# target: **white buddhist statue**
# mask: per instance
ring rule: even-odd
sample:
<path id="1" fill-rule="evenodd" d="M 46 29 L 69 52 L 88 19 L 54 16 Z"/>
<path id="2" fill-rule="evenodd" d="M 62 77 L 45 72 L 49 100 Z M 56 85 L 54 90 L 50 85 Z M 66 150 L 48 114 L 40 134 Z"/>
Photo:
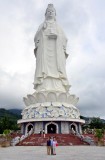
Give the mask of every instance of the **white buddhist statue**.
<path id="1" fill-rule="evenodd" d="M 70 130 L 73 126 L 75 127 L 75 131 L 80 133 L 81 135 L 81 123 L 85 123 L 83 122 L 85 121 L 80 119 L 80 114 L 79 110 L 75 106 L 80 98 L 77 97 L 73 94 L 69 93 L 69 89 L 70 85 L 69 85 L 66 73 L 66 59 L 68 56 L 67 52 L 66 54 L 66 49 L 67 39 L 64 33 L 56 21 L 56 12 L 53 6 L 53 4 L 49 4 L 46 10 L 45 17 L 45 21 L 40 25 L 38 30 L 35 36 L 34 43 L 35 41 L 35 47 L 34 51 L 36 59 L 36 69 L 35 73 L 34 86 L 35 90 L 33 94 L 27 94 L 27 97 L 23 97 L 23 100 L 25 104 L 25 107 L 22 113 L 22 119 L 18 120 L 18 124 L 21 124 L 21 133 L 25 135 L 29 130 L 30 127 L 33 128 L 32 132 L 36 134 L 38 134 L 42 128 L 44 129 L 46 133 L 50 134 L 51 133 L 65 134 L 69 134 L 71 130 Z M 31 132 L 27 133 L 31 135 Z M 53 127 L 53 131 L 51 130 Z"/>
<path id="2" fill-rule="evenodd" d="M 68 91 L 70 86 L 69 85 L 66 73 L 66 68 L 65 70 L 66 64 L 66 59 L 68 56 L 67 52 L 66 54 L 66 49 L 67 39 L 64 33 L 56 21 L 56 11 L 53 6 L 53 4 L 49 4 L 45 14 L 45 22 L 40 25 L 38 30 L 36 34 L 34 39 L 35 45 L 34 54 L 35 52 L 36 62 L 36 69 L 34 83 L 34 89 L 39 92 L 40 91 L 57 91 L 66 92 Z"/>

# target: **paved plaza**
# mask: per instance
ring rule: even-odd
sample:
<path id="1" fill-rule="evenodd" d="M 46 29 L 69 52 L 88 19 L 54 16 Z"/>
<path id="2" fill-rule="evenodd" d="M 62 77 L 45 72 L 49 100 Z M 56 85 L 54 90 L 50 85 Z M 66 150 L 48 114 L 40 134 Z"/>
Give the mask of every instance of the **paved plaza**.
<path id="1" fill-rule="evenodd" d="M 57 155 L 47 155 L 46 152 L 46 147 L 42 147 L 38 146 L 39 147 L 33 146 L 26 146 L 28 147 L 22 146 L 14 146 L 16 147 L 0 148 L 0 160 L 105 160 L 105 147 L 89 146 L 66 146 L 60 147 L 62 146 L 57 147 Z"/>

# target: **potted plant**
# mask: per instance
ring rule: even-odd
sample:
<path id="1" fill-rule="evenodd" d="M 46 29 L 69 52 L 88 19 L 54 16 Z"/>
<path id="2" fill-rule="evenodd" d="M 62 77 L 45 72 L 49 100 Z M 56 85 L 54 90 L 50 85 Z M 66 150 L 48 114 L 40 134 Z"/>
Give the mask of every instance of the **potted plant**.
<path id="1" fill-rule="evenodd" d="M 100 146 L 104 145 L 103 137 L 104 135 L 103 129 L 96 129 L 95 133 L 95 137 L 97 137 L 98 141 L 98 146 Z"/>
<path id="2" fill-rule="evenodd" d="M 10 136 L 11 131 L 7 129 L 6 130 L 5 129 L 3 133 L 4 139 L 4 141 L 3 141 L 1 146 L 4 147 L 9 147 L 11 143 L 11 134 Z"/>

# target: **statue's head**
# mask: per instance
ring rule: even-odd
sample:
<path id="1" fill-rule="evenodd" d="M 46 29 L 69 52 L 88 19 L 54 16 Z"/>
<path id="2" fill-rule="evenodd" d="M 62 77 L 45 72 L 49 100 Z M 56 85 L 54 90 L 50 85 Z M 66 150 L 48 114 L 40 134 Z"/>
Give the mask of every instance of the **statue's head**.
<path id="1" fill-rule="evenodd" d="M 56 15 L 56 11 L 53 5 L 54 4 L 48 4 L 48 6 L 46 10 L 45 16 L 46 20 L 50 19 L 54 19 L 55 21 L 56 17 L 55 19 Z"/>

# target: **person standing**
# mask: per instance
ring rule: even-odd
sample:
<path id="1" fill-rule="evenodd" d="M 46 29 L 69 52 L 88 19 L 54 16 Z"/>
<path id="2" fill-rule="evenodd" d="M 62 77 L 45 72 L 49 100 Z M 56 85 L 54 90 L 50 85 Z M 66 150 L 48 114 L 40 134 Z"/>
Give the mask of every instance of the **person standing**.
<path id="1" fill-rule="evenodd" d="M 43 131 L 43 136 L 45 139 L 45 130 L 43 129 L 42 133 Z"/>
<path id="2" fill-rule="evenodd" d="M 50 140 L 51 144 L 51 155 L 53 155 L 53 138 L 52 136 Z"/>
<path id="3" fill-rule="evenodd" d="M 57 142 L 55 136 L 53 139 L 53 155 L 56 155 L 56 150 Z"/>
<path id="4" fill-rule="evenodd" d="M 50 136 L 47 141 L 47 155 L 50 155 L 51 151 L 51 143 Z"/>

